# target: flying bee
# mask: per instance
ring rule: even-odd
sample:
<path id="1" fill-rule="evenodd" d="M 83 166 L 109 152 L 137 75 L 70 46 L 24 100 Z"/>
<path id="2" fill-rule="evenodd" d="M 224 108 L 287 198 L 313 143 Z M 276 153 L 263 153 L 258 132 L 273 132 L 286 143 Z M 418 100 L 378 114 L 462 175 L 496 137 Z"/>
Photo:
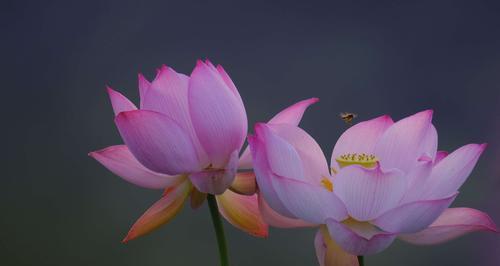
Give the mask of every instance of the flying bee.
<path id="1" fill-rule="evenodd" d="M 346 124 L 351 125 L 353 120 L 353 119 L 357 117 L 357 114 L 348 112 L 343 112 L 339 114 L 340 117 Z"/>

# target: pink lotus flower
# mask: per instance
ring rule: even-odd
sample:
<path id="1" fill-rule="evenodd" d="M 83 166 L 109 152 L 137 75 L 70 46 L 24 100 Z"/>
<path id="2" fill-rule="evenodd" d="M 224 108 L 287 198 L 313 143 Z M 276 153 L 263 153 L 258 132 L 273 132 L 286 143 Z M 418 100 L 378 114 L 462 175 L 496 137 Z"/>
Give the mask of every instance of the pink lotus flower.
<path id="1" fill-rule="evenodd" d="M 250 152 L 245 150 L 240 159 L 238 155 L 244 142 L 247 130 L 247 118 L 242 100 L 235 86 L 228 75 L 220 65 L 216 67 L 209 62 L 198 61 L 190 77 L 176 72 L 170 68 L 163 65 L 153 82 L 149 82 L 139 73 L 140 110 L 121 94 L 108 87 L 108 91 L 115 114 L 115 122 L 126 145 L 113 146 L 88 154 L 115 174 L 136 185 L 147 188 L 165 190 L 163 197 L 146 211 L 133 226 L 124 241 L 130 240 L 147 233 L 166 223 L 178 213 L 190 195 L 192 208 L 200 206 L 205 199 L 207 193 L 216 195 L 220 213 L 233 225 L 253 235 L 263 237 L 267 236 L 267 224 L 263 222 L 257 204 L 255 177 L 251 170 L 252 166 Z M 300 102 L 282 111 L 269 122 L 297 125 L 301 119 L 305 109 L 318 99 L 308 99 Z M 247 170 L 238 173 L 238 168 Z"/>
<path id="2" fill-rule="evenodd" d="M 455 238 L 469 232 L 482 230 L 498 232 L 496 227 L 487 214 L 470 208 L 448 208 L 457 195 L 460 187 L 468 177 L 487 144 L 468 144 L 449 154 L 437 150 L 437 132 L 431 122 L 433 112 L 428 110 L 416 114 L 394 123 L 388 115 L 356 124 L 343 133 L 334 147 L 330 168 L 317 142 L 303 130 L 295 126 L 256 124 L 254 136 L 249 136 L 258 186 L 267 203 L 279 214 L 292 219 L 299 219 L 313 224 L 322 225 L 316 236 L 315 244 L 320 265 L 357 265 L 356 257 L 342 252 L 344 250 L 355 255 L 366 255 L 380 252 L 389 246 L 396 237 L 414 244 L 435 244 Z"/>

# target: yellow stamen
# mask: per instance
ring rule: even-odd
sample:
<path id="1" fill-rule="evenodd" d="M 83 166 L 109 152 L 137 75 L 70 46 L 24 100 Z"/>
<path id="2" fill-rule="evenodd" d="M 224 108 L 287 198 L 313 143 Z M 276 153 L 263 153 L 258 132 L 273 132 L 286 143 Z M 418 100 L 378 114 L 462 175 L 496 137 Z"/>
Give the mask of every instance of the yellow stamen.
<path id="1" fill-rule="evenodd" d="M 331 173 L 335 175 L 336 174 L 339 172 L 333 167 L 331 167 Z"/>
<path id="2" fill-rule="evenodd" d="M 328 178 L 324 177 L 323 178 L 321 181 L 321 183 L 328 191 L 333 192 L 333 184 Z"/>
<path id="3" fill-rule="evenodd" d="M 378 161 L 378 159 L 376 156 L 363 153 L 359 154 L 357 153 L 353 153 L 351 154 L 346 154 L 339 156 L 336 160 L 341 168 L 342 167 L 343 167 L 356 164 L 366 168 L 370 168 L 375 167 Z"/>

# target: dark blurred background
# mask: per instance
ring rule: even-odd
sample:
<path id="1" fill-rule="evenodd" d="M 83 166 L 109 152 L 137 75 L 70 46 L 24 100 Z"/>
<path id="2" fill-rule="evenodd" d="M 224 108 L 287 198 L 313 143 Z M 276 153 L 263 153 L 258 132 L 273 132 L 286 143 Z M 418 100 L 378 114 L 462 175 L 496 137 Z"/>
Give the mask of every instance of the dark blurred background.
<path id="1" fill-rule="evenodd" d="M 308 111 L 301 125 L 319 141 L 328 157 L 336 140 L 347 126 L 338 118 L 338 112 L 349 111 L 359 114 L 359 121 L 387 113 L 397 119 L 427 108 L 435 109 L 434 122 L 440 134 L 440 149 L 452 150 L 470 142 L 486 142 L 490 144 L 453 206 L 473 207 L 487 212 L 500 224 L 500 16 L 498 4 L 493 1 L 418 1 L 412 3 L 375 1 L 364 3 L 358 1 L 324 2 L 289 1 L 263 2 L 165 1 L 2 1 L 0 24 L 2 35 L 0 43 L 2 85 L 1 134 L 3 144 L 0 193 L 0 265 L 217 265 L 215 240 L 206 206 L 196 212 L 187 207 L 175 220 L 155 233 L 127 244 L 120 242 L 133 222 L 160 196 L 161 192 L 138 188 L 118 178 L 87 156 L 88 152 L 121 142 L 113 121 L 113 115 L 105 89 L 106 83 L 138 102 L 137 72 L 153 78 L 157 67 L 164 63 L 189 75 L 197 58 L 208 58 L 223 65 L 230 74 L 244 99 L 250 123 L 266 120 L 283 108 L 299 100 L 314 96 L 322 100 Z M 383 253 L 366 258 L 367 265 L 500 265 L 500 237 L 494 234 L 476 233 L 439 246 L 417 247 L 398 241 Z M 313 245 L 314 230 L 271 230 L 269 239 L 256 239 L 236 230 L 226 223 L 232 265 L 317 265 Z"/>

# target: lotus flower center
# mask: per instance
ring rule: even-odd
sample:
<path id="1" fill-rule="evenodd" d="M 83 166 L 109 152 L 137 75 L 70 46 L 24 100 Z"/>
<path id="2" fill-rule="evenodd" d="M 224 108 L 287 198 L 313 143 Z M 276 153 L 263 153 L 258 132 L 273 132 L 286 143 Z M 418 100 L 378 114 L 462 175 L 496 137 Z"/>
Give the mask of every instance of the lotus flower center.
<path id="1" fill-rule="evenodd" d="M 378 158 L 374 155 L 362 153 L 358 154 L 359 153 L 348 153 L 350 154 L 345 154 L 338 157 L 336 159 L 337 162 L 341 168 L 346 166 L 353 165 L 359 165 L 366 168 L 370 168 L 375 167 L 378 161 Z"/>

